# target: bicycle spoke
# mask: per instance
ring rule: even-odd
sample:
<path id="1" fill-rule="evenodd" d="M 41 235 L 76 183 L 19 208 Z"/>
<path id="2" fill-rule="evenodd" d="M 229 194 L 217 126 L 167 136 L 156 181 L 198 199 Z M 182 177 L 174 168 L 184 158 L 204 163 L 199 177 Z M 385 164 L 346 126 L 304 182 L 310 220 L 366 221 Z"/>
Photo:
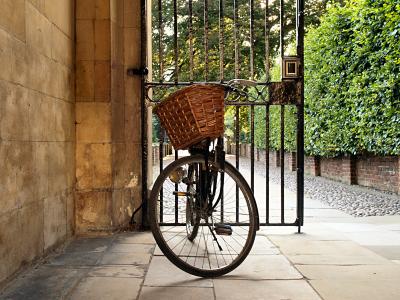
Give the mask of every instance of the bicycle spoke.
<path id="1" fill-rule="evenodd" d="M 238 264 L 242 261 L 249 251 L 253 241 L 255 232 L 254 223 L 248 195 L 245 191 L 244 183 L 231 175 L 238 171 L 228 168 L 225 172 L 223 181 L 219 172 L 215 173 L 217 180 L 211 182 L 211 186 L 205 190 L 215 192 L 213 201 L 217 204 L 212 212 L 203 203 L 205 196 L 201 196 L 202 182 L 205 170 L 203 163 L 178 163 L 181 159 L 168 166 L 160 175 L 165 179 L 160 183 L 155 183 L 154 189 L 158 191 L 163 190 L 162 202 L 158 194 L 155 198 L 154 213 L 157 217 L 155 221 L 160 222 L 159 215 L 159 210 L 161 202 L 163 206 L 163 223 L 156 226 L 158 233 L 157 243 L 161 243 L 160 247 L 171 261 L 195 274 L 215 274 L 207 272 L 216 272 Z M 174 169 L 171 167 L 178 168 L 183 173 L 187 173 L 186 178 L 176 178 L 176 173 L 170 176 Z M 231 226 L 225 225 L 227 232 L 222 234 L 216 230 L 223 224 L 232 224 Z M 236 186 L 239 186 L 239 203 L 237 203 L 236 192 Z M 236 222 L 238 213 L 240 223 Z M 183 161 L 191 161 L 189 157 Z M 221 200 L 217 203 L 217 201 L 221 195 Z"/>

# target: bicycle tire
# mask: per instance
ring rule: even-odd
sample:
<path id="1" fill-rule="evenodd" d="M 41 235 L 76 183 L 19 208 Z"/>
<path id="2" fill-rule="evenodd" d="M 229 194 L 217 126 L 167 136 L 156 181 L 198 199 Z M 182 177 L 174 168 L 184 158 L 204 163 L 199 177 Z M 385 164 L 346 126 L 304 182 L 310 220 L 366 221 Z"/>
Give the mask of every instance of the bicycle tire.
<path id="1" fill-rule="evenodd" d="M 199 221 L 199 216 L 196 215 L 194 220 L 192 219 L 191 226 L 192 224 L 191 232 L 189 233 L 187 228 L 189 242 L 190 241 L 193 241 L 197 236 L 199 228 L 199 224 L 200 220 Z M 188 176 L 192 176 L 195 174 L 196 174 L 197 169 L 195 168 L 198 166 L 194 165 L 192 169 L 189 168 L 189 172 Z M 194 207 L 194 203 L 191 203 L 190 201 L 190 209 L 193 209 Z M 190 189 L 188 184 L 188 193 Z M 189 178 L 189 180 L 193 180 L 193 178 Z M 190 174 L 190 172 L 195 172 L 192 174 Z M 192 217 L 193 219 L 193 216 L 191 216 Z M 188 209 L 187 207 L 186 209 Z"/>
<path id="2" fill-rule="evenodd" d="M 167 258 L 175 265 L 182 270 L 193 275 L 201 277 L 216 277 L 221 276 L 230 272 L 236 268 L 242 263 L 249 253 L 252 247 L 258 227 L 258 215 L 257 206 L 252 191 L 244 178 L 232 165 L 226 162 L 224 172 L 225 176 L 230 176 L 241 192 L 248 209 L 248 232 L 243 247 L 235 258 L 226 266 L 211 269 L 210 257 L 207 262 L 210 264 L 210 269 L 200 268 L 192 265 L 180 258 L 171 248 L 160 229 L 158 218 L 158 203 L 159 193 L 165 181 L 171 172 L 182 165 L 194 163 L 205 163 L 205 158 L 201 155 L 194 155 L 181 158 L 173 162 L 164 169 L 155 182 L 149 198 L 149 216 L 150 226 L 154 237 L 160 249 Z M 204 237 L 205 248 L 207 249 L 208 237 L 207 235 L 207 242 Z M 218 255 L 215 250 L 214 254 L 218 264 Z M 212 255 L 207 251 L 207 255 Z M 191 255 L 189 251 L 188 257 Z"/>

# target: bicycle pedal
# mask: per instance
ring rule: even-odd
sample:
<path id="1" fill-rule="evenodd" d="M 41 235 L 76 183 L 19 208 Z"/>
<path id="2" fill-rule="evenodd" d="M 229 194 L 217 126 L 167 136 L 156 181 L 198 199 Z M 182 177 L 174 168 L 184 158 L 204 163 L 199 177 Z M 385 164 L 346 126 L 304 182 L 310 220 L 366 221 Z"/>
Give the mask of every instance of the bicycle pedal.
<path id="1" fill-rule="evenodd" d="M 220 224 L 215 224 L 214 229 L 217 235 L 223 235 L 228 236 L 232 235 L 233 229 L 232 231 L 232 227 L 230 225 Z"/>

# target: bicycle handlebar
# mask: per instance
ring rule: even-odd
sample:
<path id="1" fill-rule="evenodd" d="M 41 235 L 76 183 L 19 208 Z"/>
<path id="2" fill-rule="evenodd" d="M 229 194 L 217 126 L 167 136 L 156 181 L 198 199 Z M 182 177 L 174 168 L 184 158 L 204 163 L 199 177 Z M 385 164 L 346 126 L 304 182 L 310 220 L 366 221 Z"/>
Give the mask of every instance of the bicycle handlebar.
<path id="1" fill-rule="evenodd" d="M 242 79 L 234 79 L 229 81 L 229 82 L 225 84 L 226 89 L 225 98 L 227 98 L 228 97 L 230 93 L 235 93 L 241 96 L 254 98 L 246 91 L 239 88 L 235 87 L 235 85 L 240 85 L 246 87 L 255 87 L 257 86 L 257 82 L 252 80 Z"/>
<path id="2" fill-rule="evenodd" d="M 231 80 L 227 83 L 229 86 L 236 85 L 248 86 L 253 87 L 257 86 L 257 82 L 252 80 L 240 79 L 234 79 L 232 80 Z"/>

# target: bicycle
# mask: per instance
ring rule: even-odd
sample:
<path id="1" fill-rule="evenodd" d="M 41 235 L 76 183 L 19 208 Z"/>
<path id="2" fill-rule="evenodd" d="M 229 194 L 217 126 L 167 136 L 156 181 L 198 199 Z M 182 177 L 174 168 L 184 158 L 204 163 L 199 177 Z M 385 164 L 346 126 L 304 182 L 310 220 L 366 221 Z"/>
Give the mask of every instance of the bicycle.
<path id="1" fill-rule="evenodd" d="M 232 271 L 242 263 L 251 250 L 259 224 L 258 210 L 254 196 L 247 182 L 234 166 L 225 160 L 225 154 L 223 144 L 223 134 L 218 135 L 216 144 L 211 136 L 187 147 L 191 156 L 183 157 L 171 163 L 160 173 L 153 186 L 149 200 L 149 222 L 154 237 L 161 251 L 174 265 L 190 274 L 201 277 L 217 277 Z M 242 93 L 235 85 L 252 86 L 256 83 L 251 81 L 235 79 L 226 84 L 217 84 L 224 92 L 222 102 L 231 92 Z"/>

